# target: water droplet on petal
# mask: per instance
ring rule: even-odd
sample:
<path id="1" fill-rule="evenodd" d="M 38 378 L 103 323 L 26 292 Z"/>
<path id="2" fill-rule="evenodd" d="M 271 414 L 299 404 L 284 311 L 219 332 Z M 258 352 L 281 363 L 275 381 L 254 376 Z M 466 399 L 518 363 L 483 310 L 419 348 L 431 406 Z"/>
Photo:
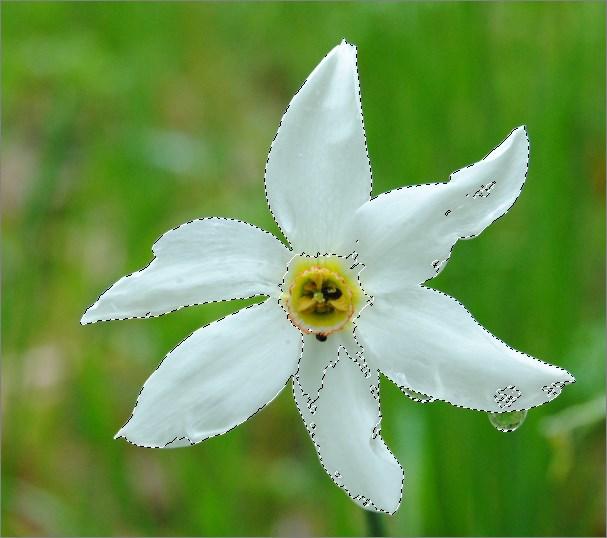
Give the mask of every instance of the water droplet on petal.
<path id="1" fill-rule="evenodd" d="M 402 390 L 406 396 L 415 401 L 422 403 L 428 403 L 434 401 L 435 399 L 434 397 L 403 387 Z"/>
<path id="2" fill-rule="evenodd" d="M 522 410 L 520 411 L 516 411 L 501 413 L 488 413 L 489 420 L 494 427 L 500 431 L 505 432 L 510 432 L 519 428 L 524 421 L 527 415 L 527 410 Z"/>

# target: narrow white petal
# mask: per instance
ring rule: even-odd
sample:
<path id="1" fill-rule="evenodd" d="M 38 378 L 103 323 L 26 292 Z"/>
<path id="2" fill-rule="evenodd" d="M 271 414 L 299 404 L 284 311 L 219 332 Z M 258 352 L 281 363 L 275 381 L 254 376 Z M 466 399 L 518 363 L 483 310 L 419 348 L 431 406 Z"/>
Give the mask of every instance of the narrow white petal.
<path id="1" fill-rule="evenodd" d="M 303 335 L 304 347 L 295 378 L 307 400 L 309 406 L 314 406 L 325 378 L 326 371 L 338 361 L 338 350 L 341 346 L 352 356 L 361 361 L 362 350 L 355 341 L 351 331 L 344 330 L 331 335 L 323 342 L 317 340 L 315 334 Z"/>
<path id="2" fill-rule="evenodd" d="M 292 100 L 283 117 L 269 154 L 265 178 L 268 200 L 275 219 L 295 250 L 301 252 L 350 254 L 339 251 L 347 221 L 358 207 L 369 199 L 371 187 L 371 173 L 366 148 L 356 62 L 356 48 L 343 41 L 321 61 Z"/>
<path id="3" fill-rule="evenodd" d="M 116 435 L 140 446 L 153 447 L 172 447 L 189 445 L 226 432 L 246 420 L 277 396 L 296 369 L 302 346 L 301 335 L 288 321 L 283 311 L 273 298 L 264 302 L 247 308 L 198 330 L 171 351 L 144 385 L 130 420 Z"/>
<path id="4" fill-rule="evenodd" d="M 408 283 L 421 283 L 436 275 L 444 266 L 457 239 L 475 237 L 511 207 L 521 191 L 526 175 L 529 149 L 528 139 L 524 127 L 519 127 L 513 131 L 505 141 L 482 160 L 452 174 L 450 182 L 406 187 L 380 195 L 362 206 L 357 212 L 352 230 L 352 241 L 358 241 L 356 248 L 365 267 L 360 276 L 366 290 L 372 295 L 390 292 Z"/>
<path id="5" fill-rule="evenodd" d="M 456 405 L 479 410 L 498 412 L 528 409 L 545 403 L 556 397 L 565 384 L 574 382 L 574 378 L 565 370 L 533 358 L 511 348 L 484 329 L 459 302 L 443 293 L 423 287 L 415 287 L 393 295 L 376 299 L 373 305 L 365 308 L 357 322 L 356 333 L 363 346 L 370 366 L 376 367 L 398 385 Z"/>
<path id="6" fill-rule="evenodd" d="M 354 501 L 366 509 L 394 513 L 400 504 L 403 484 L 403 470 L 380 436 L 379 383 L 377 371 L 363 373 L 357 364 L 341 348 L 338 362 L 327 369 L 321 391 L 314 407 L 310 408 L 299 384 L 295 380 L 293 385 L 296 403 L 317 450 L 321 463 L 334 482 L 346 491 Z"/>
<path id="7" fill-rule="evenodd" d="M 291 255 L 290 251 L 269 233 L 246 223 L 235 220 L 216 218 L 208 218 L 189 222 L 164 234 L 152 247 L 156 258 L 144 269 L 122 278 L 106 291 L 85 313 L 81 320 L 83 324 L 104 320 L 157 316 L 187 306 L 220 300 L 276 294 Z"/>

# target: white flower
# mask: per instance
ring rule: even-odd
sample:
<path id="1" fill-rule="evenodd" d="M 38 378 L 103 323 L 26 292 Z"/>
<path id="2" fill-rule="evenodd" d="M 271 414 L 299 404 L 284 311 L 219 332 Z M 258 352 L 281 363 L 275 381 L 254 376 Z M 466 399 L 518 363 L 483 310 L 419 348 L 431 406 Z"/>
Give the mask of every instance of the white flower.
<path id="1" fill-rule="evenodd" d="M 174 447 L 190 445 L 233 429 L 273 400 L 292 376 L 295 400 L 327 473 L 359 504 L 368 509 L 393 513 L 401 503 L 403 470 L 380 436 L 379 370 L 411 396 L 412 391 L 459 406 L 490 412 L 525 410 L 552 400 L 573 377 L 566 371 L 512 349 L 482 328 L 456 299 L 422 285 L 443 267 L 458 239 L 474 237 L 509 209 L 521 190 L 526 175 L 529 145 L 524 127 L 519 127 L 485 158 L 452 174 L 448 182 L 402 188 L 370 199 L 371 171 L 366 149 L 354 46 L 342 42 L 323 59 L 290 103 L 270 150 L 265 178 L 269 207 L 291 246 L 290 250 L 269 233 L 240 221 L 217 218 L 196 219 L 166 233 L 153 245 L 154 259 L 147 268 L 116 281 L 83 316 L 82 324 L 103 320 L 156 316 L 187 306 L 206 302 L 266 295 L 268 299 L 197 330 L 170 353 L 144 385 L 131 418 L 116 435 L 144 447 Z"/>

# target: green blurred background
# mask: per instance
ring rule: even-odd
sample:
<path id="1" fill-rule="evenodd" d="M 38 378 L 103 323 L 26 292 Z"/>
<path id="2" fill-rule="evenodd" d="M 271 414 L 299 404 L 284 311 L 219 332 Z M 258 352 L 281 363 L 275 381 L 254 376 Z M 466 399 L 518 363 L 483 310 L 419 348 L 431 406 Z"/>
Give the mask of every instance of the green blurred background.
<path id="1" fill-rule="evenodd" d="M 152 242 L 167 229 L 194 218 L 215 215 L 237 217 L 277 233 L 266 205 L 262 179 L 267 152 L 286 104 L 318 61 L 344 37 L 357 45 L 366 128 L 377 193 L 405 184 L 445 180 L 450 172 L 481 158 L 515 127 L 526 123 L 532 140 L 528 183 L 513 210 L 476 240 L 459 242 L 446 269 L 432 284 L 460 299 L 487 328 L 515 347 L 571 370 L 578 380 L 555 401 L 531 412 L 521 429 L 506 435 L 492 428 L 485 414 L 436 403 L 421 405 L 406 398 L 394 385 L 382 380 L 383 435 L 406 470 L 405 499 L 395 517 L 381 516 L 392 535 L 604 536 L 605 496 L 604 350 L 605 40 L 603 3 L 277 4 L 232 4 L 4 3 L 2 11 L 3 140 L 2 145 L 3 278 L 2 311 L 3 390 L 2 475 L 2 530 L 4 535 L 366 535 L 366 515 L 324 474 L 288 391 L 240 428 L 191 448 L 164 451 L 138 448 L 111 438 L 129 415 L 141 386 L 167 351 L 196 328 L 243 305 L 237 302 L 189 308 L 161 318 L 79 326 L 82 311 L 112 282 L 150 262 Z"/>

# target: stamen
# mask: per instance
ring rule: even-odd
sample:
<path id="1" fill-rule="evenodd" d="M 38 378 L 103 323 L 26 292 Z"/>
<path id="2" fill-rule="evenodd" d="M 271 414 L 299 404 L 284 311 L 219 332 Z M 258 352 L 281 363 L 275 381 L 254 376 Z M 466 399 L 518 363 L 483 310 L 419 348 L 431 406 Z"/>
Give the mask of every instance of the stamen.
<path id="1" fill-rule="evenodd" d="M 329 300 L 330 299 L 339 299 L 342 295 L 342 294 L 341 290 L 332 285 L 331 286 L 325 287 L 322 290 L 323 296 L 324 294 L 325 299 Z"/>

